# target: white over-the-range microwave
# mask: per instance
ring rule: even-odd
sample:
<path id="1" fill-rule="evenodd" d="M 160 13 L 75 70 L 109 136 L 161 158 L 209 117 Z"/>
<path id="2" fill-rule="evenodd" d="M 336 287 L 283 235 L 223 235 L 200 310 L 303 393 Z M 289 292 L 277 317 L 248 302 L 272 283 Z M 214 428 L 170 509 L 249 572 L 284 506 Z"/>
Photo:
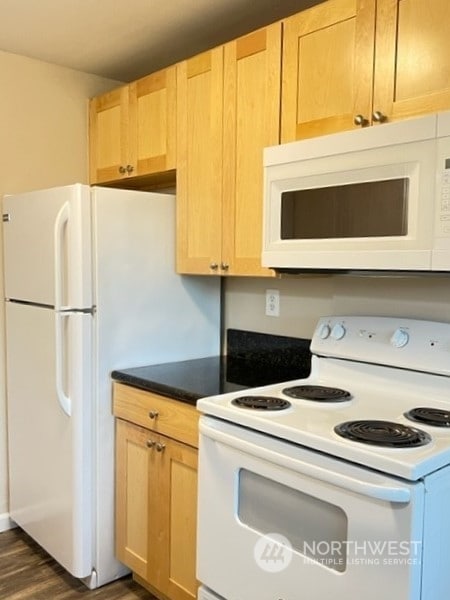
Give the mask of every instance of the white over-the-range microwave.
<path id="1" fill-rule="evenodd" d="M 270 147 L 264 150 L 265 193 L 262 265 L 282 271 L 343 271 L 450 271 L 450 111 L 407 120 Z"/>

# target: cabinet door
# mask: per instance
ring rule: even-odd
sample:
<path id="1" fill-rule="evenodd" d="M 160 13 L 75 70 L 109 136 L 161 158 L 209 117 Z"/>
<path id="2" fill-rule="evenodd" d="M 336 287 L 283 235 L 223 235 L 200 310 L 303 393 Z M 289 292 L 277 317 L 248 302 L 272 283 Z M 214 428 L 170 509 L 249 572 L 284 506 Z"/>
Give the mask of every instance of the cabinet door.
<path id="1" fill-rule="evenodd" d="M 282 104 L 282 143 L 354 128 L 354 117 L 359 114 L 369 121 L 371 113 L 375 14 L 375 0 L 329 0 L 284 20 Z"/>
<path id="2" fill-rule="evenodd" d="M 154 453 L 148 450 L 149 432 L 145 429 L 117 418 L 116 423 L 116 557 L 142 578 L 147 578 L 148 564 L 147 556 L 148 550 L 149 480 L 150 463 L 154 460 Z"/>
<path id="3" fill-rule="evenodd" d="M 92 99 L 90 103 L 90 180 L 92 184 L 117 180 L 129 176 L 126 167 L 130 163 L 129 156 L 129 86 L 124 86 Z"/>
<path id="4" fill-rule="evenodd" d="M 158 173 L 175 168 L 176 112 L 176 70 L 173 66 L 150 75 L 130 84 L 130 133 L 132 142 L 134 158 L 133 166 L 135 166 L 134 174 L 139 175 Z"/>
<path id="5" fill-rule="evenodd" d="M 280 87 L 281 81 L 281 23 L 277 23 L 231 42 L 226 45 L 224 51 L 224 166 L 223 189 L 223 240 L 222 259 L 230 274 L 257 275 L 271 275 L 272 271 L 261 267 L 263 186 L 263 147 L 279 144 Z"/>
<path id="6" fill-rule="evenodd" d="M 223 48 L 219 47 L 177 64 L 177 270 L 181 273 L 216 273 L 221 260 L 222 168 L 222 101 L 223 79 Z"/>
<path id="7" fill-rule="evenodd" d="M 450 20 L 450 3 L 446 0 L 377 0 L 376 56 L 374 86 L 374 109 L 379 111 L 391 121 L 425 113 L 450 109 L 450 40 L 448 24 Z"/>
<path id="8" fill-rule="evenodd" d="M 157 436 L 155 448 L 152 452 L 154 456 L 154 468 L 151 475 L 149 501 L 149 524 L 148 573 L 147 578 L 151 585 L 172 600 L 192 600 L 197 597 L 196 562 L 196 522 L 197 500 L 197 463 L 198 453 L 196 449 L 163 436 Z"/>

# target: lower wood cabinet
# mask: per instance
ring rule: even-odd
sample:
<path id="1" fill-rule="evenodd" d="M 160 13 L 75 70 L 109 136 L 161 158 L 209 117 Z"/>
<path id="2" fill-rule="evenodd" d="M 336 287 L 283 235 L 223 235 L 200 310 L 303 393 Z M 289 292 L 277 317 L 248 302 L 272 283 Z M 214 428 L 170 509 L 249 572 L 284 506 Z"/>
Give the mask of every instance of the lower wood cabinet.
<path id="1" fill-rule="evenodd" d="M 138 403 L 134 418 L 139 424 L 120 418 L 116 419 L 116 556 L 133 571 L 135 579 L 161 600 L 191 600 L 196 598 L 198 585 L 195 575 L 197 488 L 197 448 L 185 442 L 181 433 L 178 440 L 160 433 L 159 429 L 173 431 L 171 422 L 179 418 L 187 421 L 188 440 L 192 442 L 192 427 L 197 427 L 198 415 L 194 407 L 173 400 L 120 384 L 115 384 L 114 403 L 114 412 L 116 416 L 129 418 L 133 407 L 133 399 Z M 151 425 L 144 428 L 140 422 L 146 417 Z M 181 414 L 177 416 L 177 404 Z"/>

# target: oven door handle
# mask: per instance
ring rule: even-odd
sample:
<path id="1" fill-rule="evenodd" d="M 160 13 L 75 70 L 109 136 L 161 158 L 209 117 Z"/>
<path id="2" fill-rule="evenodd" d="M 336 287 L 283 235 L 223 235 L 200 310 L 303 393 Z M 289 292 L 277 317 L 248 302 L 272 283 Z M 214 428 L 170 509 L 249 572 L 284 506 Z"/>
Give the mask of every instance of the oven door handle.
<path id="1" fill-rule="evenodd" d="M 302 460 L 278 453 L 245 440 L 237 438 L 233 435 L 220 431 L 201 420 L 200 425 L 200 433 L 220 443 L 245 453 L 306 476 L 361 495 L 393 503 L 408 503 L 411 498 L 411 491 L 408 487 L 377 484 L 368 481 L 364 481 L 347 475 L 336 473 L 322 467 L 306 463 Z"/>

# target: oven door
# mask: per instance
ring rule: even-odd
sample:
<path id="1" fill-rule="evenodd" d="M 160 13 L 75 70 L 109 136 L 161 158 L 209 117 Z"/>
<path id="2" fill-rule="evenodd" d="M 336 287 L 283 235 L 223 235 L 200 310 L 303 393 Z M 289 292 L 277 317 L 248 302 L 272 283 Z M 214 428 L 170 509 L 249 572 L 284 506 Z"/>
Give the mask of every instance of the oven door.
<path id="1" fill-rule="evenodd" d="M 329 597 L 333 600 L 395 598 L 399 600 L 420 600 L 424 485 L 389 477 L 223 421 L 203 416 L 200 420 L 200 442 L 197 577 L 202 583 L 227 600 L 322 600 Z"/>
<path id="2" fill-rule="evenodd" d="M 201 585 L 198 591 L 198 600 L 223 600 L 223 598 L 221 598 L 209 590 L 202 586 Z"/>

